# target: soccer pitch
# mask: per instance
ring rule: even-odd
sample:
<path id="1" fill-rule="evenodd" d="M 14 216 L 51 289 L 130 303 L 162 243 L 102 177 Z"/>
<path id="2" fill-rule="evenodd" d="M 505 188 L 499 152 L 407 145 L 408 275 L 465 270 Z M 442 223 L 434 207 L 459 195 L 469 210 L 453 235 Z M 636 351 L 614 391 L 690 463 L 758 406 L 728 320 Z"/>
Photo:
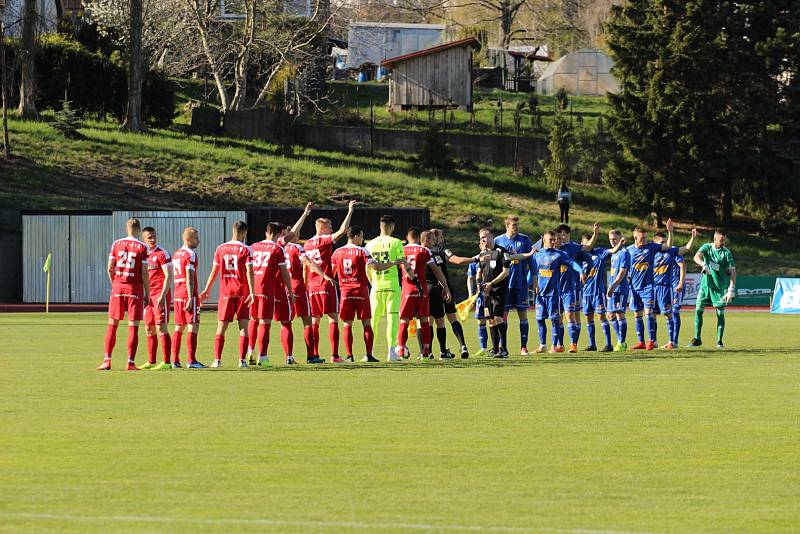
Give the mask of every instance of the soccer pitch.
<path id="1" fill-rule="evenodd" d="M 98 372 L 105 329 L 104 313 L 0 314 L 0 394 L 0 532 L 120 532 L 361 532 L 448 531 L 604 533 L 707 532 L 796 532 L 800 523 L 800 358 L 800 323 L 797 318 L 728 312 L 725 352 L 714 349 L 714 312 L 706 313 L 705 350 L 540 355 L 497 362 L 486 359 L 369 364 L 283 367 L 277 328 L 272 328 L 272 370 L 236 370 L 234 332 L 229 333 L 223 369 L 122 372 L 127 331 L 121 326 L 112 372 Z M 201 362 L 211 363 L 212 313 L 203 315 L 198 355 Z M 686 310 L 681 342 L 691 338 L 693 310 Z M 383 325 L 376 330 L 376 356 L 385 357 Z M 517 319 L 511 316 L 509 348 L 518 347 Z M 477 345 L 474 320 L 464 323 L 471 349 Z M 295 323 L 295 347 L 304 362 L 300 329 Z M 137 363 L 146 360 L 143 330 Z M 666 339 L 663 318 L 659 322 L 659 339 Z M 364 347 L 356 327 L 356 347 Z"/>

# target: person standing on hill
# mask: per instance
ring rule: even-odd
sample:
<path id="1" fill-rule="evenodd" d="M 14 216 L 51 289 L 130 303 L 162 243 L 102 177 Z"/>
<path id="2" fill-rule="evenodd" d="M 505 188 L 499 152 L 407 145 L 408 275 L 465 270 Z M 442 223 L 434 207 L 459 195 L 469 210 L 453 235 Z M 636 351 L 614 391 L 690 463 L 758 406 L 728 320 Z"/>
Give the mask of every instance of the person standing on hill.
<path id="1" fill-rule="evenodd" d="M 562 183 L 557 193 L 556 200 L 560 209 L 560 213 L 561 223 L 565 224 L 569 224 L 569 212 L 571 200 L 571 193 L 565 181 Z"/>

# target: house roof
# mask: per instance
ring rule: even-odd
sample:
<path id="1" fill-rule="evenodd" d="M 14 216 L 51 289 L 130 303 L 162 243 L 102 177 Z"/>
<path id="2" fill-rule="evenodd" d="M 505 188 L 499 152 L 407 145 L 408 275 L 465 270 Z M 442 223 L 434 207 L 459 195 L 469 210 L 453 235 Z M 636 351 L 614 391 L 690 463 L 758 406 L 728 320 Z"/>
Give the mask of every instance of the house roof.
<path id="1" fill-rule="evenodd" d="M 395 64 L 411 59 L 438 53 L 449 49 L 467 46 L 474 47 L 480 47 L 479 43 L 477 39 L 473 37 L 467 38 L 451 42 L 414 52 L 392 58 L 389 58 L 381 62 L 382 66 L 392 67 Z"/>
<path id="2" fill-rule="evenodd" d="M 61 0 L 62 9 L 66 12 L 70 12 L 83 11 L 84 7 L 82 0 Z"/>
<path id="3" fill-rule="evenodd" d="M 405 29 L 420 29 L 443 30 L 445 29 L 445 25 L 439 24 L 426 24 L 404 23 L 394 23 L 372 22 L 351 22 L 349 26 L 356 27 L 373 27 Z"/>

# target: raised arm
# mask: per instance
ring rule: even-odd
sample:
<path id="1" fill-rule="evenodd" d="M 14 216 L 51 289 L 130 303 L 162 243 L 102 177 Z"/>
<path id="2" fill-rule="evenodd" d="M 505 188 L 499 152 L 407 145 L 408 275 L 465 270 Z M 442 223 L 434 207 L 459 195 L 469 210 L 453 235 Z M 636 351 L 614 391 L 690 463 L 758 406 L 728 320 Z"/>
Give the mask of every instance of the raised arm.
<path id="1" fill-rule="evenodd" d="M 470 257 L 466 257 L 458 256 L 452 253 L 451 249 L 445 249 L 444 252 L 446 257 L 450 263 L 457 265 L 468 265 L 477 261 L 477 256 Z"/>
<path id="2" fill-rule="evenodd" d="M 697 235 L 697 229 L 693 228 L 691 232 L 691 236 L 689 240 L 685 246 L 679 248 L 679 254 L 683 255 L 684 254 L 692 249 Z"/>
<path id="3" fill-rule="evenodd" d="M 674 228 L 674 224 L 671 218 L 669 218 L 666 223 L 666 227 L 668 235 L 666 242 L 662 244 L 662 251 L 665 251 L 673 247 Z"/>
<path id="4" fill-rule="evenodd" d="M 599 234 L 600 225 L 597 221 L 593 225 L 593 231 L 592 236 L 588 243 L 581 246 L 584 251 L 588 251 L 594 248 L 596 242 Z"/>
<path id="5" fill-rule="evenodd" d="M 626 239 L 623 237 L 621 237 L 620 240 L 617 245 L 609 249 L 609 254 L 612 255 L 617 253 L 622 247 L 626 242 Z"/>
<path id="6" fill-rule="evenodd" d="M 305 221 L 310 214 L 313 206 L 312 202 L 308 202 L 303 212 L 298 220 L 290 230 L 297 235 L 299 235 L 300 230 L 305 222 Z"/>
<path id="7" fill-rule="evenodd" d="M 348 211 L 346 216 L 342 224 L 338 230 L 332 235 L 334 241 L 338 241 L 340 239 L 346 234 L 348 228 L 349 228 L 353 213 L 354 207 L 357 201 L 352 199 L 348 204 Z"/>

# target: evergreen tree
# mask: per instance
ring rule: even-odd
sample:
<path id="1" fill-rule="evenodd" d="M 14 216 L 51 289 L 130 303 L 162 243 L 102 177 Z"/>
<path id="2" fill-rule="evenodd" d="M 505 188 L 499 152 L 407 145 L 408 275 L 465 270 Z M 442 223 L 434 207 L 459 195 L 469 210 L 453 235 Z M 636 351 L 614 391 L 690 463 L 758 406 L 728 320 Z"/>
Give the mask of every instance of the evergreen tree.
<path id="1" fill-rule="evenodd" d="M 550 131 L 548 147 L 550 155 L 550 158 L 544 166 L 544 176 L 548 184 L 552 187 L 557 187 L 562 183 L 567 182 L 571 179 L 573 172 L 574 145 L 575 139 L 570 127 L 562 112 L 558 110 L 556 110 L 552 127 Z"/>

